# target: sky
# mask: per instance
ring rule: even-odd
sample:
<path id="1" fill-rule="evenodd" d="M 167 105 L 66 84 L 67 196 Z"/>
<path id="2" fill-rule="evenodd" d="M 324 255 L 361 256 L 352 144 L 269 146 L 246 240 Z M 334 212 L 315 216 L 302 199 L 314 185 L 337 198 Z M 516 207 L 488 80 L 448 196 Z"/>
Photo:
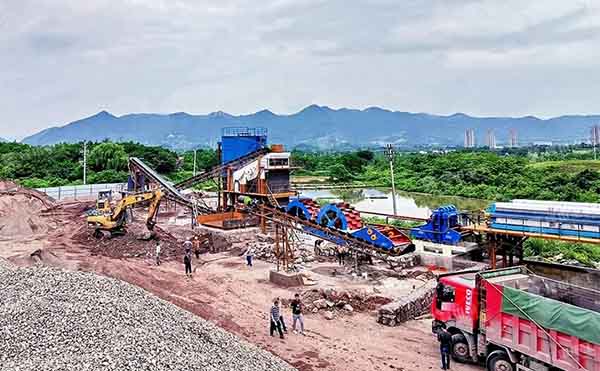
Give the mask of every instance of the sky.
<path id="1" fill-rule="evenodd" d="M 439 114 L 463 113 L 480 116 L 526 116 L 551 117 L 566 114 L 600 114 L 600 1 L 592 0 L 295 0 L 34 0 L 0 0 L 0 138 L 19 139 L 50 126 L 58 126 L 106 110 L 117 115 L 140 112 L 203 114 L 220 110 L 239 115 L 266 109 L 282 114 L 293 113 L 310 104 L 355 108 L 378 106 L 393 110 Z"/>

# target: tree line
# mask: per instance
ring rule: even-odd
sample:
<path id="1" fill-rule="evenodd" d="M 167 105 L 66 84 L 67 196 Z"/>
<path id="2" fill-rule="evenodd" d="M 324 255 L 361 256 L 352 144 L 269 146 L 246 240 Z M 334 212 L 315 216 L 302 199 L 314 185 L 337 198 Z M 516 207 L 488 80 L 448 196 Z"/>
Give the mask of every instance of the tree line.
<path id="1" fill-rule="evenodd" d="M 427 193 L 437 195 L 452 195 L 492 200 L 505 200 L 521 198 L 589 202 L 600 202 L 600 162 L 589 160 L 592 152 L 575 149 L 535 151 L 519 149 L 513 152 L 463 151 L 432 153 L 397 153 L 394 159 L 395 183 L 399 190 Z M 39 147 L 16 143 L 0 143 L 0 178 L 16 180 L 29 187 L 42 187 L 83 183 L 83 143 L 67 144 Z M 127 178 L 127 167 L 128 157 L 139 157 L 160 173 L 174 181 L 182 180 L 192 175 L 194 151 L 178 152 L 156 146 L 147 146 L 133 142 L 115 143 L 106 141 L 87 144 L 88 183 L 124 182 Z M 327 182 L 343 183 L 360 182 L 364 184 L 391 186 L 391 179 L 388 159 L 383 153 L 366 150 L 352 152 L 320 153 L 292 151 L 292 164 L 298 168 L 293 174 L 316 176 Z M 217 164 L 216 151 L 212 149 L 199 149 L 196 153 L 196 171 L 206 170 Z"/>
<path id="2" fill-rule="evenodd" d="M 84 143 L 66 144 L 59 144 L 41 147 L 18 143 L 0 143 L 0 178 L 15 180 L 27 187 L 35 188 L 68 185 L 83 184 L 84 150 Z M 193 151 L 179 153 L 157 146 L 148 146 L 131 142 L 115 143 L 107 141 L 95 143 L 87 142 L 87 183 L 103 183 L 126 182 L 128 173 L 128 157 L 139 157 L 161 174 L 174 177 L 182 177 L 193 172 Z M 213 167 L 217 162 L 216 151 L 208 149 L 201 149 L 197 151 L 197 170 Z"/>

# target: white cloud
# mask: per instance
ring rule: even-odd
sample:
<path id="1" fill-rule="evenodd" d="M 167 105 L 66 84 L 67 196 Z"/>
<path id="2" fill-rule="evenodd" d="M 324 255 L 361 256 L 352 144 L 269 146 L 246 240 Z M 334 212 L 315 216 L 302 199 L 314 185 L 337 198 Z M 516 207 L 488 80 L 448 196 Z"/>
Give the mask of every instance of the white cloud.
<path id="1" fill-rule="evenodd" d="M 377 105 L 393 109 L 447 114 L 458 111 L 483 115 L 550 115 L 598 112 L 596 101 L 600 32 L 600 7 L 596 1 L 524 0 L 364 0 L 351 2 L 344 0 L 225 0 L 219 1 L 197 0 L 0 0 L 0 107 L 4 119 L 0 136 L 23 136 L 50 125 L 61 124 L 106 109 L 114 113 L 187 111 L 200 114 L 219 109 L 234 113 L 246 113 L 265 108 L 285 114 L 312 103 L 357 107 Z M 550 93 L 537 87 L 552 89 Z"/>

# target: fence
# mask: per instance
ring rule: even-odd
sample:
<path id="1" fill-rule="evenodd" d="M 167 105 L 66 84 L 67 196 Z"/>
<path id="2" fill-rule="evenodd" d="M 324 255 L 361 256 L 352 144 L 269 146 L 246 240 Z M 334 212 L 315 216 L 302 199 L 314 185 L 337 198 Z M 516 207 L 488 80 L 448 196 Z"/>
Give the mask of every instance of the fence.
<path id="1" fill-rule="evenodd" d="M 37 188 L 38 191 L 45 193 L 56 200 L 62 200 L 84 198 L 95 198 L 100 190 L 111 190 L 114 192 L 127 191 L 127 183 L 108 183 L 106 184 L 92 184 L 84 185 L 66 186 L 42 188 Z"/>

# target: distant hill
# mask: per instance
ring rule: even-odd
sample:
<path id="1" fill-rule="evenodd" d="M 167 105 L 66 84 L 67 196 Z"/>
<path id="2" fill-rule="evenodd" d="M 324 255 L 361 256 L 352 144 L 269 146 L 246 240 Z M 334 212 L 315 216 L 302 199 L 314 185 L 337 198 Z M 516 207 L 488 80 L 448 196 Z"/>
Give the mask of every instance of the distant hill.
<path id="1" fill-rule="evenodd" d="M 306 149 L 344 149 L 369 146 L 378 146 L 388 143 L 403 147 L 410 147 L 434 145 L 450 146 L 463 145 L 464 129 L 475 128 L 477 145 L 484 145 L 488 128 L 494 130 L 498 145 L 507 144 L 510 128 L 517 129 L 519 143 L 524 144 L 539 141 L 561 143 L 581 142 L 588 138 L 591 125 L 600 122 L 600 115 L 584 116 L 580 115 L 564 116 L 548 119 L 541 119 L 531 116 L 517 118 L 505 117 L 473 117 L 461 113 L 445 116 L 394 111 L 373 107 L 362 110 L 345 108 L 333 109 L 325 106 L 311 105 L 296 113 L 288 115 L 278 115 L 266 110 L 247 115 L 232 115 L 221 111 L 203 115 L 191 115 L 186 113 L 160 114 L 129 114 L 117 117 L 105 111 L 60 127 L 53 127 L 23 139 L 24 143 L 35 145 L 47 145 L 62 142 L 77 142 L 83 140 L 100 141 L 106 139 L 117 141 L 134 141 L 150 145 L 160 145 L 176 149 L 183 149 L 199 146 L 214 146 L 223 127 L 237 126 L 266 127 L 269 131 L 269 142 Z"/>

